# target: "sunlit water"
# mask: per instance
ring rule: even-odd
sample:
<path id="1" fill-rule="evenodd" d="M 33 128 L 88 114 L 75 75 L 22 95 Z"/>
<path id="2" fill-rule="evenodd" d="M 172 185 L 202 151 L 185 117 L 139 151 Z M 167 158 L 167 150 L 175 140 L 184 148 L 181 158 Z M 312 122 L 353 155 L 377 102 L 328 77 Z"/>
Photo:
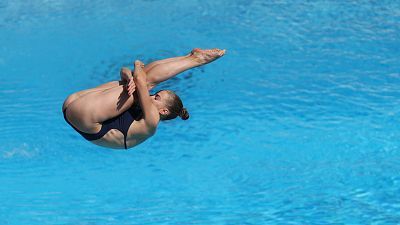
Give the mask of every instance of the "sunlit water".
<path id="1" fill-rule="evenodd" d="M 400 5 L 399 1 L 289 1 L 238 0 L 234 1 L 62 1 L 21 1 L 1 0 L 0 5 L 0 224 L 256 224 L 400 224 L 400 129 L 399 124 L 400 104 Z M 129 65 L 136 58 L 148 63 L 153 60 L 185 54 L 194 47 L 218 47 L 228 49 L 228 54 L 214 63 L 187 72 L 157 88 L 176 90 L 192 116 L 188 121 L 177 120 L 161 124 L 156 135 L 141 145 L 128 151 L 117 151 L 101 148 L 87 142 L 62 119 L 61 102 L 71 93 L 117 79 L 120 67 Z"/>

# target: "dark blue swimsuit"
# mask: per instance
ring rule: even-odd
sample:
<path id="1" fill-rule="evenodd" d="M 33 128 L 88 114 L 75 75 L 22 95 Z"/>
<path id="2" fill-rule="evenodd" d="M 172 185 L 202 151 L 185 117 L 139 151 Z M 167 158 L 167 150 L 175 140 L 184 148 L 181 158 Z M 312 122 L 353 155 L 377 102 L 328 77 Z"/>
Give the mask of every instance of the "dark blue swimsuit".
<path id="1" fill-rule="evenodd" d="M 64 109 L 63 114 L 64 114 L 64 118 L 69 125 L 73 128 L 87 140 L 92 141 L 97 140 L 103 137 L 108 131 L 112 129 L 116 129 L 120 131 L 124 136 L 124 143 L 125 149 L 127 149 L 126 140 L 128 131 L 130 126 L 134 120 L 139 120 L 142 114 L 141 111 L 139 107 L 133 107 L 128 110 L 124 112 L 120 115 L 114 118 L 112 118 L 103 122 L 102 125 L 101 129 L 98 133 L 92 134 L 82 132 L 76 128 L 67 120 L 66 113 L 66 109 Z"/>

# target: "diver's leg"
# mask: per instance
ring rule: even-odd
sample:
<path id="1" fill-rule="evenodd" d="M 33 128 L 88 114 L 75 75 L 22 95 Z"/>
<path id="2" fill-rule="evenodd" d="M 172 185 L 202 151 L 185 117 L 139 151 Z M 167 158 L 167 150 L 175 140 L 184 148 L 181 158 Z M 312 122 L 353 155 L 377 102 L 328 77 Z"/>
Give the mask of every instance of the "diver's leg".
<path id="1" fill-rule="evenodd" d="M 188 55 L 186 56 L 182 56 L 170 58 L 154 61 L 146 65 L 145 66 L 143 70 L 147 73 L 150 70 L 155 66 L 159 65 L 160 64 L 171 62 L 179 60 L 188 56 Z"/>
<path id="2" fill-rule="evenodd" d="M 87 94 L 92 92 L 104 90 L 115 87 L 123 84 L 122 83 L 121 81 L 112 81 L 104 84 L 102 84 L 94 88 L 83 90 L 72 94 L 67 97 L 63 104 L 62 110 L 64 111 L 64 109 L 68 107 L 72 102 L 81 97 Z"/>
<path id="3" fill-rule="evenodd" d="M 115 117 L 119 115 L 130 108 L 134 101 L 134 96 L 127 93 L 124 86 L 120 85 L 118 86 L 103 90 L 90 92 L 72 102 L 68 107 L 66 113 L 68 120 L 78 129 L 83 132 L 91 133 L 95 133 L 99 131 L 101 127 L 101 123 L 111 118 Z"/>
<path id="4" fill-rule="evenodd" d="M 147 74 L 147 78 L 148 88 L 151 89 L 155 87 L 159 83 L 169 79 L 186 70 L 209 63 L 224 55 L 225 50 L 216 49 L 208 50 L 202 50 L 197 48 L 192 50 L 191 54 L 186 56 L 168 59 L 162 63 L 156 63 L 156 65 L 151 66 L 147 68 L 145 66 L 145 71 Z"/>
<path id="5" fill-rule="evenodd" d="M 108 89 L 122 85 L 121 81 L 110 81 L 112 82 L 105 83 L 98 86 L 94 88 L 83 90 L 75 93 L 79 96 L 80 97 L 88 93 L 95 91 L 99 91 Z"/>
<path id="6" fill-rule="evenodd" d="M 98 86 L 94 88 L 89 89 L 80 91 L 73 94 L 69 96 L 68 97 L 65 101 L 63 105 L 63 111 L 70 104 L 77 99 L 87 94 L 95 91 L 99 91 L 104 90 L 115 87 L 121 85 L 126 85 L 126 76 L 123 76 L 127 74 L 128 72 L 130 77 L 131 72 L 130 70 L 126 68 L 122 68 L 120 73 L 121 79 L 120 81 L 112 81 Z"/>

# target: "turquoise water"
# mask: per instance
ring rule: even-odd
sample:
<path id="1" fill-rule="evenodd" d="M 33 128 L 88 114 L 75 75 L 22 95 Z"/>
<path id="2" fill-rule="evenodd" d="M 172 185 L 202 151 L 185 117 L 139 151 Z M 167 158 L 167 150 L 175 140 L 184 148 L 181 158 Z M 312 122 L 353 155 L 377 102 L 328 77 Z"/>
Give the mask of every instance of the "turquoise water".
<path id="1" fill-rule="evenodd" d="M 233 224 L 400 224 L 400 129 L 399 124 L 400 100 L 400 5 L 399 1 L 239 1 L 61 1 L 15 1 L 1 0 L 0 8 L 0 224 Z M 159 87 L 177 91 L 192 116 L 188 121 L 175 120 L 161 124 L 156 135 L 141 145 L 128 151 L 116 151 L 98 147 L 85 141 L 62 119 L 61 106 L 65 98 L 71 93 L 117 79 L 120 67 L 129 65 L 136 58 L 148 63 L 153 60 L 185 54 L 195 47 L 216 47 L 228 49 L 227 55 L 214 63 L 189 71 Z"/>

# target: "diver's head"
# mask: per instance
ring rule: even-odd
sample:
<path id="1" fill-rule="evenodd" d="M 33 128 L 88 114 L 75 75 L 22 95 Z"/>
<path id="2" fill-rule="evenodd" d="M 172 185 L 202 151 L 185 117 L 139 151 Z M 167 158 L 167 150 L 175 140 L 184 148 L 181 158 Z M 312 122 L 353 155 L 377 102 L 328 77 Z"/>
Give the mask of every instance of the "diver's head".
<path id="1" fill-rule="evenodd" d="M 162 120 L 170 120 L 175 118 L 179 115 L 183 120 L 187 120 L 189 118 L 189 114 L 187 110 L 183 106 L 182 102 L 178 95 L 176 95 L 173 91 L 167 90 L 162 90 L 151 96 L 151 98 L 153 103 L 157 108 L 160 114 L 161 121 Z"/>

